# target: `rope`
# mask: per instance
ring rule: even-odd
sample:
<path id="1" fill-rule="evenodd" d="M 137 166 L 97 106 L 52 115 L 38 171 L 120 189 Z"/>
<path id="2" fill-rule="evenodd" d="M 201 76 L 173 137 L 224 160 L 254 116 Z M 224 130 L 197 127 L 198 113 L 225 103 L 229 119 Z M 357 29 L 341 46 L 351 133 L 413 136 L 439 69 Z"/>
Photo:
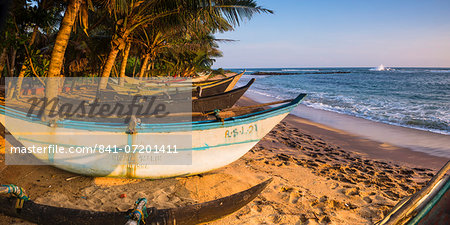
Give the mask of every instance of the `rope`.
<path id="1" fill-rule="evenodd" d="M 135 214 L 137 213 L 139 216 L 138 215 L 139 220 L 138 218 L 138 223 L 139 225 L 142 220 L 145 225 L 145 219 L 144 221 L 145 217 L 144 219 L 144 212 L 143 214 L 142 210 L 138 209 L 135 209 L 130 213 Z"/>
<path id="2" fill-rule="evenodd" d="M 15 207 L 19 213 L 22 208 L 24 203 L 24 202 L 30 200 L 29 196 L 26 193 L 24 189 L 20 187 L 13 184 L 8 184 L 10 185 L 2 185 L 0 186 L 4 188 L 0 188 L 0 193 L 4 193 L 13 195 L 17 199 Z"/>
<path id="3" fill-rule="evenodd" d="M 135 206 L 133 210 L 128 214 L 127 219 L 129 219 L 128 223 L 126 224 L 133 224 L 135 223 L 130 223 L 131 221 L 129 220 L 133 220 L 137 222 L 137 224 L 140 224 L 142 220 L 143 224 L 145 224 L 145 219 L 148 217 L 146 203 L 147 205 L 147 199 L 145 198 L 140 198 L 135 202 Z"/>
<path id="4" fill-rule="evenodd" d="M 9 193 L 13 195 L 15 197 L 19 199 L 27 201 L 28 199 L 29 201 L 29 196 L 26 194 L 24 189 L 20 187 L 13 184 L 8 184 L 10 185 L 3 185 L 1 186 L 7 188 L 7 189 L 6 193 L 8 194 Z"/>

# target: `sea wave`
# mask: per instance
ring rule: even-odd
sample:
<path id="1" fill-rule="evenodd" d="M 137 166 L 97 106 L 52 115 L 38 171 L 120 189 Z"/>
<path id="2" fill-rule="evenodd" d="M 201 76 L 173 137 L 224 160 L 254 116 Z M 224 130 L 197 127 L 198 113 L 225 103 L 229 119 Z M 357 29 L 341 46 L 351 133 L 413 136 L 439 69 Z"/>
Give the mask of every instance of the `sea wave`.
<path id="1" fill-rule="evenodd" d="M 450 70 L 429 70 L 426 72 L 437 73 L 450 73 Z"/>
<path id="2" fill-rule="evenodd" d="M 366 68 L 283 68 L 260 69 L 255 68 L 254 71 L 282 71 L 286 73 L 291 73 L 286 70 L 319 70 L 324 75 L 318 76 L 312 72 L 297 72 L 302 75 L 282 76 L 244 76 L 240 82 L 246 83 L 252 77 L 256 77 L 256 81 L 248 91 L 255 95 L 264 96 L 266 101 L 294 98 L 299 93 L 309 93 L 303 104 L 316 108 L 326 110 L 399 126 L 407 127 L 444 134 L 450 134 L 450 117 L 448 113 L 450 109 L 450 78 L 449 74 L 450 68 L 398 68 L 394 71 L 385 72 L 371 71 Z M 332 72 L 343 71 L 349 72 L 344 76 L 338 76 Z"/>
<path id="3" fill-rule="evenodd" d="M 448 69 L 417 69 L 407 68 L 403 68 L 401 69 L 396 69 L 396 72 L 403 73 L 450 73 L 450 70 Z"/>
<path id="4" fill-rule="evenodd" d="M 318 102 L 310 102 L 306 100 L 302 103 L 309 107 L 322 110 L 329 111 L 341 114 L 348 115 L 369 120 L 388 124 L 398 126 L 426 131 L 437 133 L 441 134 L 450 135 L 450 131 L 447 123 L 435 121 L 426 120 L 410 119 L 404 118 L 399 120 L 397 119 L 388 119 L 391 117 L 386 117 L 385 119 L 378 117 L 357 113 L 353 111 L 349 111 L 348 108 L 344 107 L 336 106 L 332 106 Z"/>
<path id="5" fill-rule="evenodd" d="M 283 69 L 280 71 L 291 72 L 317 72 L 321 70 L 313 69 Z"/>
<path id="6" fill-rule="evenodd" d="M 387 106 L 385 101 L 377 99 L 373 99 L 363 100 L 367 103 L 363 104 L 353 97 L 339 96 L 335 96 L 325 93 L 309 93 L 309 95 L 302 103 L 309 107 L 357 117 L 377 122 L 432 132 L 449 135 L 450 133 L 450 119 L 445 116 L 446 114 L 443 108 L 435 106 L 430 106 L 421 108 L 417 107 L 403 105 L 403 103 L 391 103 Z M 257 90 L 253 89 L 248 91 L 254 96 L 259 96 L 264 98 L 254 100 L 261 101 L 275 101 L 293 97 L 295 93 L 304 92 L 293 88 L 286 88 L 283 94 L 269 87 L 259 88 L 257 86 Z M 432 113 L 435 116 L 425 116 Z M 419 117 L 424 114 L 423 118 Z M 415 117 L 414 115 L 420 115 Z"/>

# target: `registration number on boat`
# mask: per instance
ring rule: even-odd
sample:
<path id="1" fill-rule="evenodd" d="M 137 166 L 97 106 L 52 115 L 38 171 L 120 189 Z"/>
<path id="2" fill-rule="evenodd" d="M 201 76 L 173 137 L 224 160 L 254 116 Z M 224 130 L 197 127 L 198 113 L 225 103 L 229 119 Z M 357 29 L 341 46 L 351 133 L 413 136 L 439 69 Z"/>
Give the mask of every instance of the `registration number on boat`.
<path id="1" fill-rule="evenodd" d="M 236 128 L 228 130 L 225 131 L 225 138 L 232 138 L 244 135 L 247 135 L 252 134 L 257 132 L 258 128 L 257 124 L 253 124 L 249 125 L 244 125 L 239 128 Z"/>

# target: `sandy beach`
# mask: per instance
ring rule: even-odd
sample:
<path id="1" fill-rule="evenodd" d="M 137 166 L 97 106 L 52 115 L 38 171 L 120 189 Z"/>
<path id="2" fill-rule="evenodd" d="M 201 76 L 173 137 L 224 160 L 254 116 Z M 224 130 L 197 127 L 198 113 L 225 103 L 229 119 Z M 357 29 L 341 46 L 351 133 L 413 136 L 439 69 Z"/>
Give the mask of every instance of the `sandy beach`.
<path id="1" fill-rule="evenodd" d="M 135 180 L 85 177 L 48 166 L 4 166 L 4 153 L 0 155 L 0 184 L 15 184 L 24 187 L 34 201 L 55 206 L 106 211 L 127 211 L 137 198 L 146 197 L 149 201 L 149 206 L 160 208 L 174 207 L 217 199 L 246 189 L 272 177 L 273 181 L 260 196 L 237 212 L 210 224 L 372 224 L 382 218 L 401 199 L 419 190 L 449 158 L 433 156 L 381 142 L 372 141 L 365 138 L 294 116 L 289 115 L 249 152 L 244 157 L 225 167 L 201 175 L 159 180 Z M 20 220 L 0 215 L 0 224 L 30 224 Z M 248 105 L 256 102 L 244 97 L 239 101 L 238 105 Z M 1 153 L 10 146 L 2 140 Z M 126 193 L 124 199 L 119 196 Z"/>
<path id="2" fill-rule="evenodd" d="M 225 1 L 69 0 L 59 1 L 37 0 L 1 0 L 0 5 L 0 205 L 0 225 L 15 225 L 46 224 L 161 224 L 190 225 L 206 221 L 211 225 L 244 224 L 331 225 L 415 224 L 445 224 L 449 221 L 450 149 L 450 1 L 292 1 L 230 0 Z"/>

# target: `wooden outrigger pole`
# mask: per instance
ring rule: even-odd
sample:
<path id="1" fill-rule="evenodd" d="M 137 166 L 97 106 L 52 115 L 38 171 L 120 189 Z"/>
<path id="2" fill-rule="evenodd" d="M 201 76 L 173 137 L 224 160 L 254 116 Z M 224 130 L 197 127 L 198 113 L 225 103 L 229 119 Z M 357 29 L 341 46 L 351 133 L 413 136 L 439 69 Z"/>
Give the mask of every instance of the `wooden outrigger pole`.
<path id="1" fill-rule="evenodd" d="M 411 196 L 406 198 L 399 202 L 385 218 L 377 223 L 377 225 L 391 225 L 414 224 L 421 224 L 420 220 L 433 208 L 443 195 L 445 195 L 448 190 L 450 182 L 450 177 L 447 173 L 450 169 L 450 161 L 448 161 L 429 182 L 427 185 L 418 192 Z M 439 198 L 435 201 L 432 201 L 436 198 Z M 446 209 L 448 213 L 450 209 Z"/>
<path id="2" fill-rule="evenodd" d="M 45 225 L 101 225 L 105 224 L 116 225 L 130 224 L 163 225 L 191 225 L 209 222 L 222 218 L 238 210 L 249 203 L 261 193 L 273 179 L 270 179 L 241 192 L 222 198 L 207 202 L 175 208 L 164 209 L 146 208 L 146 199 L 139 199 L 136 203 L 135 208 L 125 212 L 110 212 L 94 211 L 74 209 L 50 206 L 36 203 L 31 200 L 25 200 L 21 206 L 17 206 L 16 202 L 19 197 L 10 192 L 13 196 L 8 198 L 0 195 L 0 212 L 10 216 L 23 219 L 32 222 Z M 6 193 L 5 188 L 2 188 L 3 193 Z"/>

